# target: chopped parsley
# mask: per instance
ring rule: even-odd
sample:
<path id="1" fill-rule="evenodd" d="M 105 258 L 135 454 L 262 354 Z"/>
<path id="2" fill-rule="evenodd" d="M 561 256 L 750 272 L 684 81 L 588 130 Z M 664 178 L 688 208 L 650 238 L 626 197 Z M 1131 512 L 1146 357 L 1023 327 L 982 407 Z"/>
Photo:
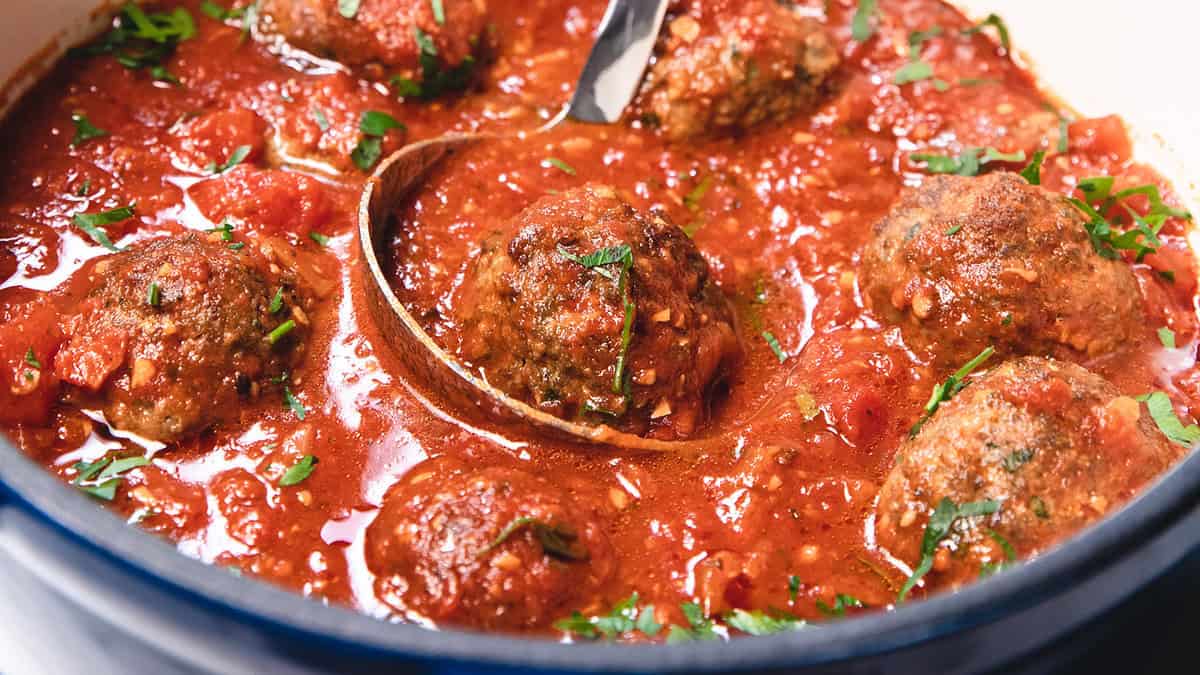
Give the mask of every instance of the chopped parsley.
<path id="1" fill-rule="evenodd" d="M 103 227 L 121 222 L 134 216 L 134 204 L 129 205 L 93 214 L 81 213 L 73 215 L 73 224 L 88 235 L 94 242 L 113 252 L 123 250 L 113 244 Z"/>
<path id="2" fill-rule="evenodd" d="M 33 368 L 38 369 L 42 369 L 42 364 L 37 358 L 31 345 L 27 350 L 24 356 L 24 362 Z"/>
<path id="3" fill-rule="evenodd" d="M 1176 340 L 1176 336 L 1173 330 L 1168 327 L 1162 327 L 1157 330 L 1157 334 L 1162 345 L 1169 349 L 1175 349 L 1177 345 Z"/>
<path id="4" fill-rule="evenodd" d="M 859 0 L 857 8 L 852 20 L 851 29 L 852 39 L 859 42 L 863 42 L 869 39 L 875 33 L 874 20 L 874 16 L 878 10 L 878 0 Z"/>
<path id="5" fill-rule="evenodd" d="M 70 147 L 76 147 L 89 140 L 106 136 L 110 133 L 93 125 L 83 112 L 76 112 L 71 115 L 71 119 L 74 126 L 74 135 L 70 143 Z"/>
<path id="6" fill-rule="evenodd" d="M 667 636 L 667 644 L 694 641 L 710 641 L 719 639 L 718 634 L 713 629 L 713 622 L 706 617 L 701 607 L 693 602 L 681 603 L 680 608 L 689 624 L 687 627 L 672 625 Z"/>
<path id="7" fill-rule="evenodd" d="M 91 183 L 90 179 L 85 179 L 80 186 L 75 192 L 76 196 L 82 197 L 87 196 L 90 191 L 91 187 Z"/>
<path id="8" fill-rule="evenodd" d="M 1163 201 L 1157 185 L 1149 184 L 1113 192 L 1114 178 L 1109 175 L 1080 180 L 1077 188 L 1085 196 L 1082 200 L 1075 197 L 1066 197 L 1088 220 L 1085 227 L 1094 250 L 1104 258 L 1117 259 L 1121 250 L 1128 250 L 1134 252 L 1139 263 L 1148 253 L 1154 253 L 1162 243 L 1157 236 L 1169 216 L 1191 220 L 1191 214 L 1184 210 L 1167 206 Z M 1129 230 L 1121 231 L 1106 215 L 1119 206 L 1125 210 L 1135 224 Z M 1145 215 L 1139 214 L 1123 201 L 1135 195 L 1144 195 L 1151 206 Z"/>
<path id="9" fill-rule="evenodd" d="M 805 621 L 789 615 L 772 616 L 760 610 L 750 610 L 735 609 L 724 617 L 725 623 L 731 627 L 750 635 L 759 636 L 803 629 L 807 625 Z"/>
<path id="10" fill-rule="evenodd" d="M 313 472 L 319 460 L 313 455 L 306 453 L 298 462 L 287 469 L 279 480 L 279 485 L 283 487 L 288 487 L 296 485 L 307 479 Z"/>
<path id="11" fill-rule="evenodd" d="M 633 263 L 632 250 L 628 243 L 604 248 L 583 256 L 578 256 L 559 244 L 556 250 L 563 258 L 590 269 L 615 282 L 622 297 L 624 316 L 621 334 L 621 344 L 614 374 L 613 393 L 620 393 L 624 387 L 627 353 L 632 337 L 632 330 L 636 306 L 630 296 L 628 279 Z M 613 264 L 621 264 L 619 272 L 615 273 L 606 267 Z"/>
<path id="12" fill-rule="evenodd" d="M 933 75 L 933 70 L 931 65 L 923 61 L 911 61 L 896 71 L 894 78 L 895 84 L 902 85 L 931 78 Z"/>
<path id="13" fill-rule="evenodd" d="M 443 0 L 430 0 L 431 8 L 435 22 L 439 25 L 445 25 L 446 20 L 445 11 L 443 3 Z"/>
<path id="14" fill-rule="evenodd" d="M 249 155 L 252 150 L 251 145 L 242 145 L 236 147 L 226 161 L 219 166 L 215 163 L 210 163 L 207 168 L 208 172 L 218 174 L 226 172 L 244 161 Z"/>
<path id="15" fill-rule="evenodd" d="M 234 7 L 226 8 L 212 0 L 203 0 L 200 6 L 201 12 L 216 21 L 224 21 L 232 19 L 240 19 L 245 16 L 249 8 L 245 7 Z"/>
<path id="16" fill-rule="evenodd" d="M 213 233 L 220 233 L 222 241 L 228 242 L 233 240 L 233 225 L 227 221 L 220 225 L 209 229 L 208 232 Z"/>
<path id="17" fill-rule="evenodd" d="M 940 26 L 934 26 L 926 31 L 915 31 L 909 34 L 909 62 L 896 71 L 893 82 L 900 86 L 934 77 L 933 65 L 920 59 L 921 46 L 927 41 L 942 34 L 943 30 Z M 949 88 L 949 84 L 942 80 L 936 78 L 933 83 L 936 89 L 940 91 L 945 91 Z"/>
<path id="18" fill-rule="evenodd" d="M 1019 173 L 1030 185 L 1041 185 L 1041 171 L 1046 153 L 1042 150 L 1037 150 L 1028 164 Z"/>
<path id="19" fill-rule="evenodd" d="M 289 387 L 284 386 L 283 393 L 284 400 L 286 407 L 292 411 L 298 419 L 302 421 L 306 418 L 307 412 L 303 405 L 291 391 Z"/>
<path id="20" fill-rule="evenodd" d="M 952 236 L 958 233 L 962 228 L 964 224 L 960 223 L 949 227 L 944 233 L 945 236 Z"/>
<path id="21" fill-rule="evenodd" d="M 832 607 L 820 600 L 815 601 L 819 611 L 827 616 L 834 617 L 844 617 L 847 608 L 861 608 L 865 607 L 864 603 L 860 600 L 852 596 L 845 594 L 839 593 L 835 595 L 835 601 Z"/>
<path id="22" fill-rule="evenodd" d="M 571 176 L 575 176 L 577 173 L 573 167 L 564 161 L 555 157 L 549 157 L 544 160 L 543 164 L 556 168 Z"/>
<path id="23" fill-rule="evenodd" d="M 897 598 L 898 603 L 904 602 L 909 592 L 932 568 L 937 548 L 950 533 L 953 525 L 958 519 L 967 519 L 996 513 L 1000 507 L 999 501 L 991 500 L 984 500 L 957 505 L 949 497 L 944 497 L 939 503 L 930 517 L 923 536 L 920 561 L 909 578 L 902 587 Z"/>
<path id="24" fill-rule="evenodd" d="M 1006 25 L 1000 16 L 994 13 L 988 15 L 985 19 L 974 26 L 963 31 L 964 35 L 969 35 L 982 32 L 987 27 L 993 27 L 997 32 L 1000 42 L 1001 47 L 1007 52 L 1011 51 L 1011 47 L 1010 34 Z"/>
<path id="25" fill-rule="evenodd" d="M 452 67 L 445 66 L 432 39 L 418 27 L 414 26 L 414 36 L 419 49 L 419 60 L 422 73 L 420 82 L 406 77 L 393 76 L 390 81 L 400 97 L 410 97 L 428 100 L 436 98 L 447 92 L 465 89 L 472 77 L 476 64 L 474 57 L 468 55 L 460 64 Z"/>
<path id="26" fill-rule="evenodd" d="M 1050 515 L 1048 508 L 1045 502 L 1041 497 L 1033 496 L 1029 501 L 1031 509 L 1038 518 L 1043 519 L 1048 519 Z"/>
<path id="27" fill-rule="evenodd" d="M 159 307 L 161 304 L 161 291 L 158 283 L 152 281 L 149 285 L 147 291 L 147 298 L 146 300 L 148 305 L 154 307 Z"/>
<path id="28" fill-rule="evenodd" d="M 910 438 L 915 437 L 923 427 L 939 408 L 941 404 L 948 401 L 965 387 L 967 383 L 966 378 L 993 355 L 995 351 L 994 347 L 989 346 L 969 361 L 944 381 L 935 386 L 930 398 L 924 408 L 924 413 L 910 431 Z"/>
<path id="29" fill-rule="evenodd" d="M 777 338 L 770 331 L 763 331 L 761 335 L 768 345 L 780 363 L 786 362 L 787 355 L 782 348 Z"/>
<path id="30" fill-rule="evenodd" d="M 282 286 L 278 288 L 269 305 L 268 310 L 271 314 L 277 314 L 283 308 L 283 296 L 284 290 Z"/>
<path id="31" fill-rule="evenodd" d="M 520 530 L 529 529 L 547 556 L 564 561 L 579 561 L 588 559 L 588 554 L 574 530 L 564 525 L 553 525 L 532 517 L 518 517 L 505 526 L 497 536 L 476 555 L 482 557 L 504 543 Z"/>
<path id="32" fill-rule="evenodd" d="M 958 157 L 940 155 L 916 153 L 910 155 L 911 162 L 924 162 L 926 171 L 932 174 L 951 174 L 963 176 L 977 176 L 986 164 L 997 161 L 1006 162 L 1024 162 L 1026 158 L 1023 151 L 1012 153 L 1003 153 L 993 148 L 970 147 L 963 150 Z"/>
<path id="33" fill-rule="evenodd" d="M 197 33 L 191 13 L 179 6 L 170 12 L 157 12 L 148 14 L 133 2 L 127 2 L 114 21 L 113 28 L 93 44 L 73 50 L 74 54 L 86 56 L 111 55 L 124 67 L 131 70 L 147 70 L 153 79 L 177 83 L 177 79 L 166 70 L 163 62 L 173 54 L 179 42 L 190 39 Z"/>
<path id="34" fill-rule="evenodd" d="M 801 581 L 799 576 L 795 575 L 791 575 L 788 579 L 788 594 L 790 603 L 794 603 L 796 600 L 800 589 Z"/>
<path id="35" fill-rule="evenodd" d="M 356 16 L 360 8 L 361 0 L 338 0 L 337 4 L 340 15 L 347 19 L 353 20 Z"/>
<path id="36" fill-rule="evenodd" d="M 635 591 L 626 599 L 618 603 L 605 615 L 586 617 L 577 611 L 567 618 L 557 621 L 553 624 L 556 629 L 578 637 L 593 640 L 600 638 L 613 639 L 619 636 L 636 631 L 648 636 L 658 635 L 662 627 L 655 619 L 653 605 L 648 605 L 639 609 L 637 605 L 639 597 Z"/>
<path id="37" fill-rule="evenodd" d="M 107 501 L 112 501 L 115 497 L 117 488 L 124 478 L 123 474 L 132 469 L 150 464 L 148 457 L 136 456 L 114 460 L 111 456 L 92 462 L 79 461 L 72 467 L 78 472 L 73 483 L 83 492 L 93 497 Z"/>
<path id="38" fill-rule="evenodd" d="M 309 238 L 320 246 L 324 247 L 328 246 L 330 239 L 328 236 L 314 231 L 309 233 Z"/>
<path id="39" fill-rule="evenodd" d="M 268 344 L 274 345 L 284 338 L 294 330 L 296 326 L 296 321 L 289 319 L 280 324 L 267 335 Z"/>
<path id="40" fill-rule="evenodd" d="M 362 171 L 368 171 L 378 162 L 382 153 L 382 138 L 392 129 L 406 129 L 405 125 L 397 120 L 389 114 L 377 111 L 367 111 L 362 114 L 359 127 L 363 135 L 350 155 L 352 160 Z"/>
<path id="41" fill-rule="evenodd" d="M 1179 420 L 1169 396 L 1159 390 L 1136 398 L 1146 404 L 1152 418 L 1160 430 L 1170 441 L 1182 446 L 1189 447 L 1200 440 L 1200 427 L 1194 424 L 1186 426 Z"/>
<path id="42" fill-rule="evenodd" d="M 1011 566 L 1017 559 L 1017 555 L 1015 549 L 1003 536 L 991 529 L 987 529 L 986 534 L 996 542 L 1001 548 L 1005 556 L 1005 560 L 998 562 L 989 562 L 982 564 L 980 572 L 980 578 L 986 578 Z"/>

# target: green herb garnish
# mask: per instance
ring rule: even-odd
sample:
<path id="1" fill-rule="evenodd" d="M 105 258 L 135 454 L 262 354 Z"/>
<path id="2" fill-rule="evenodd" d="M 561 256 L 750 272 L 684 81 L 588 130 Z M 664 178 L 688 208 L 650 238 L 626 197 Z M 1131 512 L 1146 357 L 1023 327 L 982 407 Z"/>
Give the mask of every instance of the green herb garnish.
<path id="1" fill-rule="evenodd" d="M 975 34 L 981 32 L 986 28 L 990 26 L 996 29 L 1002 48 L 1007 52 L 1011 51 L 1010 35 L 1007 27 L 1001 17 L 994 13 L 992 13 L 982 21 L 974 26 L 963 31 L 965 35 Z"/>
<path id="2" fill-rule="evenodd" d="M 549 157 L 544 160 L 544 163 L 550 166 L 557 168 L 567 174 L 573 176 L 577 174 L 576 170 L 570 165 L 564 161 L 555 157 Z"/>
<path id="3" fill-rule="evenodd" d="M 279 485 L 283 487 L 288 487 L 296 485 L 307 479 L 313 472 L 319 460 L 313 455 L 306 454 L 295 464 L 288 468 L 279 480 Z"/>
<path id="4" fill-rule="evenodd" d="M 1010 473 L 1014 473 L 1022 466 L 1030 461 L 1035 454 L 1033 449 L 1027 448 L 1023 448 L 1014 451 L 1003 458 L 1001 463 L 1004 469 Z"/>
<path id="5" fill-rule="evenodd" d="M 845 594 L 839 593 L 835 595 L 835 601 L 832 607 L 820 600 L 815 601 L 819 611 L 828 616 L 833 617 L 844 617 L 847 608 L 861 608 L 865 607 L 864 603 L 860 600 L 852 596 Z"/>
<path id="6" fill-rule="evenodd" d="M 1041 171 L 1046 153 L 1042 150 L 1036 150 L 1028 165 L 1022 169 L 1019 173 L 1030 185 L 1041 185 Z"/>
<path id="7" fill-rule="evenodd" d="M 33 368 L 38 369 L 42 369 L 42 364 L 37 358 L 31 345 L 27 350 L 24 356 L 24 362 Z"/>
<path id="8" fill-rule="evenodd" d="M 964 176 L 977 176 L 985 164 L 996 161 L 1013 162 L 1024 162 L 1026 158 L 1023 151 L 1012 153 L 1003 153 L 991 147 L 985 148 L 973 147 L 964 149 L 958 157 L 940 155 L 916 153 L 910 155 L 910 161 L 925 163 L 927 172 L 934 174 L 950 174 Z"/>
<path id="9" fill-rule="evenodd" d="M 289 319 L 279 325 L 268 334 L 267 339 L 270 345 L 274 345 L 288 335 L 295 329 L 296 325 L 295 320 Z"/>
<path id="10" fill-rule="evenodd" d="M 944 233 L 945 236 L 952 236 L 958 233 L 962 228 L 963 224 L 959 223 L 948 228 Z"/>
<path id="11" fill-rule="evenodd" d="M 671 625 L 667 638 L 667 644 L 694 641 L 710 641 L 719 639 L 718 635 L 713 630 L 713 622 L 706 617 L 701 607 L 693 602 L 681 603 L 680 608 L 690 626 L 686 627 L 675 625 Z"/>
<path id="12" fill-rule="evenodd" d="M 987 529 L 986 534 L 995 541 L 1001 548 L 1005 555 L 1005 560 L 995 563 L 989 562 L 982 565 L 980 572 L 980 578 L 986 578 L 1011 566 L 1017 559 L 1017 555 L 1015 549 L 1003 536 L 991 529 Z"/>
<path id="13" fill-rule="evenodd" d="M 724 620 L 727 625 L 745 633 L 756 636 L 760 636 L 803 629 L 807 625 L 805 621 L 789 615 L 772 616 L 760 610 L 750 610 L 735 609 L 724 616 Z"/>
<path id="14" fill-rule="evenodd" d="M 444 25 L 446 21 L 445 11 L 443 3 L 443 0 L 430 0 L 431 8 L 435 22 L 439 25 Z"/>
<path id="15" fill-rule="evenodd" d="M 589 618 L 576 611 L 570 617 L 557 621 L 553 624 L 555 628 L 570 634 L 587 639 L 596 639 L 602 636 L 608 639 L 613 639 L 621 635 L 635 631 L 639 631 L 648 636 L 654 636 L 660 632 L 661 626 L 655 619 L 653 605 L 648 605 L 638 610 L 637 605 L 639 597 L 635 591 L 630 597 L 614 605 L 608 614 Z"/>
<path id="16" fill-rule="evenodd" d="M 286 407 L 292 411 L 299 420 L 303 421 L 307 415 L 307 411 L 301 402 L 295 396 L 291 391 L 289 387 L 284 386 L 283 393 L 284 400 Z"/>
<path id="17" fill-rule="evenodd" d="M 359 126 L 363 136 L 350 155 L 354 164 L 364 171 L 370 170 L 378 161 L 382 153 L 382 138 L 392 129 L 406 129 L 405 125 L 397 120 L 389 114 L 377 111 L 365 111 L 361 117 Z"/>
<path id="18" fill-rule="evenodd" d="M 699 181 L 696 186 L 683 197 L 683 202 L 686 208 L 693 212 L 698 211 L 700 207 L 700 202 L 710 189 L 712 184 L 712 176 L 708 175 Z"/>
<path id="19" fill-rule="evenodd" d="M 553 525 L 532 517 L 518 517 L 503 528 L 499 535 L 478 553 L 476 557 L 482 557 L 511 538 L 513 534 L 523 529 L 529 529 L 541 546 L 546 555 L 564 561 L 579 561 L 588 559 L 588 554 L 574 530 L 564 525 Z"/>
<path id="20" fill-rule="evenodd" d="M 108 132 L 93 125 L 84 114 L 80 112 L 76 112 L 71 115 L 71 119 L 74 126 L 74 135 L 70 143 L 70 147 L 75 147 L 89 140 L 101 137 L 107 136 Z"/>
<path id="21" fill-rule="evenodd" d="M 967 385 L 966 378 L 995 353 L 995 349 L 989 346 L 941 383 L 936 386 L 924 408 L 924 412 L 922 416 L 910 431 L 910 438 L 915 437 L 923 426 L 934 414 L 943 403 L 948 401 Z"/>
<path id="22" fill-rule="evenodd" d="M 1000 507 L 999 502 L 992 500 L 984 500 L 957 505 L 949 497 L 944 497 L 935 509 L 928 522 L 923 537 L 919 564 L 899 592 L 897 602 L 902 604 L 912 588 L 931 570 L 938 545 L 948 536 L 955 521 L 996 513 Z"/>
<path id="23" fill-rule="evenodd" d="M 1043 519 L 1048 519 L 1050 515 L 1048 508 L 1044 500 L 1037 496 L 1032 496 L 1029 501 L 1031 509 L 1038 518 Z"/>
<path id="24" fill-rule="evenodd" d="M 323 234 L 314 231 L 309 233 L 309 238 L 320 246 L 324 247 L 328 246 L 330 239 L 329 237 Z"/>
<path id="25" fill-rule="evenodd" d="M 1157 330 L 1157 334 L 1162 345 L 1169 349 L 1176 349 L 1176 336 L 1173 330 L 1168 327 L 1162 327 Z"/>
<path id="26" fill-rule="evenodd" d="M 800 577 L 792 574 L 788 579 L 788 594 L 790 603 L 795 603 L 798 595 L 801 583 Z"/>
<path id="27" fill-rule="evenodd" d="M 859 42 L 863 42 L 869 39 L 875 32 L 873 17 L 878 12 L 878 4 L 877 0 L 859 0 L 858 6 L 852 20 L 851 29 L 852 39 Z"/>
<path id="28" fill-rule="evenodd" d="M 782 348 L 777 338 L 770 331 L 763 331 L 761 335 L 768 345 L 780 363 L 786 362 L 787 355 Z"/>
<path id="29" fill-rule="evenodd" d="M 1154 253 L 1162 244 L 1157 236 L 1168 217 L 1174 217 L 1191 220 L 1191 214 L 1184 210 L 1166 206 L 1156 185 L 1149 184 L 1113 192 L 1115 180 L 1109 176 L 1082 179 L 1077 187 L 1084 196 L 1083 200 L 1073 197 L 1066 197 L 1089 221 L 1084 224 L 1094 250 L 1104 258 L 1117 260 L 1120 249 L 1134 252 L 1139 263 L 1148 253 Z M 1107 217 L 1108 213 L 1118 206 L 1125 210 L 1135 225 L 1123 232 Z M 1123 202 L 1126 198 L 1137 195 L 1144 195 L 1151 207 L 1145 215 L 1141 215 Z"/>
<path id="30" fill-rule="evenodd" d="M 219 166 L 214 163 L 208 165 L 207 170 L 211 173 L 219 174 L 228 171 L 245 160 L 252 150 L 251 145 L 242 145 L 235 148 L 227 160 Z"/>
<path id="31" fill-rule="evenodd" d="M 81 213 L 73 215 L 73 224 L 88 235 L 94 242 L 113 252 L 123 250 L 113 244 L 103 227 L 121 222 L 134 216 L 134 204 L 129 205 L 93 214 Z"/>
<path id="32" fill-rule="evenodd" d="M 312 115 L 318 126 L 322 132 L 326 131 L 332 126 L 325 114 L 321 109 L 314 106 L 311 110 Z"/>
<path id="33" fill-rule="evenodd" d="M 240 19 L 245 16 L 249 8 L 247 7 L 234 7 L 226 8 L 210 0 L 203 0 L 200 7 L 201 11 L 210 18 L 217 21 L 224 21 L 232 19 Z"/>
<path id="34" fill-rule="evenodd" d="M 283 308 L 283 296 L 284 290 L 282 286 L 278 288 L 269 305 L 268 310 L 271 314 L 277 314 Z"/>
<path id="35" fill-rule="evenodd" d="M 179 7 L 170 12 L 145 13 L 138 5 L 128 1 L 114 21 L 114 27 L 93 44 L 73 50 L 74 54 L 86 56 L 111 55 L 124 67 L 131 70 L 147 69 L 154 79 L 178 82 L 163 66 L 163 62 L 173 54 L 179 42 L 192 38 L 196 32 L 194 21 L 186 9 Z"/>
<path id="36" fill-rule="evenodd" d="M 161 303 L 161 291 L 158 283 L 152 281 L 149 285 L 147 291 L 147 304 L 153 307 L 159 307 Z"/>
<path id="37" fill-rule="evenodd" d="M 1200 440 L 1200 427 L 1194 424 L 1186 426 L 1179 420 L 1169 396 L 1159 390 L 1146 395 L 1135 397 L 1146 404 L 1152 418 L 1160 430 L 1170 441 L 1182 446 L 1189 447 Z"/>
<path id="38" fill-rule="evenodd" d="M 428 100 L 436 98 L 447 92 L 465 89 L 470 81 L 477 62 L 472 56 L 468 56 L 458 65 L 451 67 L 445 67 L 438 54 L 436 46 L 427 34 L 414 25 L 414 35 L 420 51 L 419 58 L 423 78 L 418 82 L 407 77 L 393 76 L 390 81 L 401 97 L 413 97 Z"/>

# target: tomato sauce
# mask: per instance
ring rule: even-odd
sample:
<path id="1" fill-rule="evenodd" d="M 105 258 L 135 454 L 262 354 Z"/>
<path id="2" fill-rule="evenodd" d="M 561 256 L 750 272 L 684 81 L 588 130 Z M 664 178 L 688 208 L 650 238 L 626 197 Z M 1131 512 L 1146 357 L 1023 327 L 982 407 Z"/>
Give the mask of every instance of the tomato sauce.
<path id="1" fill-rule="evenodd" d="M 604 127 L 570 122 L 536 133 L 568 100 L 605 6 L 597 0 L 490 2 L 494 54 L 471 91 L 433 101 L 401 101 L 382 84 L 360 79 L 333 63 L 305 60 L 285 46 L 247 39 L 235 22 L 215 22 L 186 0 L 198 28 L 167 63 L 180 85 L 154 80 L 105 56 L 65 57 L 11 113 L 0 129 L 0 371 L 13 385 L 0 389 L 0 423 L 25 452 L 69 483 L 78 476 L 77 462 L 146 449 L 59 400 L 58 383 L 48 368 L 63 339 L 62 321 L 88 290 L 90 273 L 109 252 L 72 224 L 72 216 L 136 204 L 136 216 L 106 228 L 116 245 L 188 230 L 207 231 L 230 222 L 233 242 L 269 237 L 294 249 L 318 298 L 304 364 L 291 374 L 290 391 L 305 415 L 269 396 L 238 411 L 238 420 L 156 451 L 151 464 L 129 471 L 108 506 L 138 526 L 172 539 L 183 553 L 328 601 L 387 617 L 364 561 L 364 534 L 389 487 L 426 458 L 447 457 L 471 466 L 518 467 L 578 492 L 601 516 L 617 562 L 611 584 L 578 611 L 599 614 L 636 591 L 664 623 L 684 623 L 678 603 L 694 600 L 713 617 L 735 608 L 775 608 L 816 620 L 842 593 L 873 609 L 890 607 L 909 572 L 873 542 L 872 515 L 878 489 L 934 386 L 948 375 L 865 308 L 856 273 L 873 224 L 926 173 L 912 153 L 956 154 L 976 146 L 1006 152 L 1047 150 L 1043 186 L 1066 194 L 1085 176 L 1114 175 L 1122 186 L 1165 182 L 1133 159 L 1124 126 L 1114 117 L 1060 123 L 1060 109 L 990 35 L 938 0 L 883 1 L 874 38 L 852 40 L 853 2 L 800 2 L 804 12 L 825 21 L 842 61 L 816 111 L 732 137 L 669 142 L 637 120 Z M 390 275 L 400 296 L 441 340 L 453 331 L 453 298 L 480 240 L 544 194 L 591 182 L 613 185 L 641 209 L 660 213 L 689 232 L 736 308 L 746 353 L 692 456 L 640 454 L 536 438 L 468 423 L 403 370 L 371 320 L 356 262 L 355 212 L 366 174 L 351 161 L 364 110 L 387 112 L 406 126 L 383 134 L 382 152 L 449 131 L 485 131 L 508 135 L 457 154 L 442 164 L 397 216 Z M 1131 395 L 1163 389 L 1182 407 L 1200 414 L 1200 377 L 1194 359 L 1196 273 L 1183 219 L 1167 220 L 1161 250 L 1134 265 L 1147 318 L 1135 341 L 1083 364 Z M 941 26 L 919 49 L 937 77 L 897 86 L 894 73 L 910 61 L 909 34 Z M 72 145 L 72 113 L 80 113 L 108 135 Z M 282 476 L 306 454 L 319 460 L 308 479 L 281 486 Z M 1171 327 L 1180 349 L 1164 350 L 1155 330 Z M 241 146 L 250 148 L 239 166 L 213 174 Z"/>

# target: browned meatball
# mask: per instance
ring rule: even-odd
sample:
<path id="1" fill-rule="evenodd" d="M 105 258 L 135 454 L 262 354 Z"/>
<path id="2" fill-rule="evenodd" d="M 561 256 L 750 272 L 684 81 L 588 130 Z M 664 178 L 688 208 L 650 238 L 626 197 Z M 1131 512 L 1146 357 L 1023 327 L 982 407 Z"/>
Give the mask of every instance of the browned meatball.
<path id="1" fill-rule="evenodd" d="M 1002 354 L 1096 355 L 1111 350 L 1130 337 L 1139 320 L 1138 286 L 1127 263 L 1102 258 L 1090 244 L 1083 217 L 1063 197 L 1029 184 L 1016 174 L 1000 172 L 978 177 L 939 176 L 927 177 L 921 187 L 908 193 L 875 228 L 874 238 L 863 253 L 862 288 L 873 310 L 888 322 L 900 325 L 911 347 L 934 350 L 942 364 L 962 364 L 991 344 Z"/>
<path id="2" fill-rule="evenodd" d="M 946 498 L 959 505 L 993 499 L 1000 505 L 994 514 L 959 520 L 936 554 L 933 574 L 925 579 L 935 586 L 956 585 L 978 577 L 984 564 L 1005 562 L 1004 539 L 1023 557 L 1034 555 L 1096 520 L 1126 500 L 1176 460 L 1183 448 L 1170 444 L 1135 399 L 1120 394 L 1111 383 L 1075 364 L 1026 356 L 1003 364 L 976 380 L 941 407 L 917 435 L 900 446 L 896 462 L 879 493 L 876 528 L 879 543 L 907 563 L 917 565 L 928 515 Z"/>
<path id="3" fill-rule="evenodd" d="M 793 9 L 775 0 L 726 1 L 709 3 L 679 2 L 660 42 L 655 61 L 635 105 L 635 114 L 651 125 L 657 125 L 666 137 L 676 140 L 702 135 L 744 130 L 766 121 L 779 121 L 795 113 L 814 108 L 824 82 L 840 59 L 829 37 L 817 21 L 799 16 Z"/>
<path id="4" fill-rule="evenodd" d="M 659 217 L 639 213 L 608 187 L 592 185 L 545 197 L 518 214 L 510 230 L 485 241 L 455 304 L 460 331 L 459 354 L 502 389 L 564 419 L 578 416 L 658 437 L 682 437 L 691 434 L 706 418 L 709 391 L 741 355 L 729 303 L 709 278 L 707 264 L 689 238 L 678 228 Z M 610 253 L 613 261 L 589 266 L 588 258 Z"/>
<path id="5" fill-rule="evenodd" d="M 191 233 L 143 242 L 100 262 L 92 272 L 94 287 L 67 324 L 67 340 L 54 361 L 57 375 L 71 386 L 66 397 L 84 407 L 99 406 L 112 426 L 158 441 L 173 441 L 239 416 L 242 403 L 256 396 L 272 377 L 279 377 L 300 358 L 308 320 L 289 281 L 273 274 L 253 246 L 234 251 L 219 237 Z"/>
<path id="6" fill-rule="evenodd" d="M 363 0 L 353 18 L 347 18 L 340 13 L 338 0 L 260 0 L 260 26 L 265 32 L 279 34 L 294 45 L 319 56 L 333 59 L 351 66 L 369 66 L 382 67 L 381 75 L 412 75 L 411 79 L 432 85 L 431 79 L 467 75 L 453 71 L 470 69 L 487 24 L 487 0 L 442 0 L 443 21 L 438 21 L 431 0 Z M 428 38 L 424 48 L 418 39 L 418 32 Z"/>
<path id="7" fill-rule="evenodd" d="M 414 469 L 388 493 L 379 514 L 366 533 L 366 558 L 369 569 L 376 575 L 376 595 L 399 613 L 415 612 L 432 620 L 489 629 L 517 629 L 543 626 L 565 615 L 571 607 L 590 602 L 613 572 L 613 552 L 596 515 L 579 507 L 566 492 L 542 479 L 520 470 L 495 467 L 470 472 L 437 460 Z"/>

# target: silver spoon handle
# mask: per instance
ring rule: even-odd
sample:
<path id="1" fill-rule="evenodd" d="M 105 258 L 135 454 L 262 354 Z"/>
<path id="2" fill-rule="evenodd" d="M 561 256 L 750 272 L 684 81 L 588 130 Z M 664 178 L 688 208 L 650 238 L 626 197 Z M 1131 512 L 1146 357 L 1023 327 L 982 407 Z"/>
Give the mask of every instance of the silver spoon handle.
<path id="1" fill-rule="evenodd" d="M 612 123 L 619 120 L 638 88 L 652 52 L 670 0 L 611 0 L 567 111 L 568 116 L 584 122 Z"/>

